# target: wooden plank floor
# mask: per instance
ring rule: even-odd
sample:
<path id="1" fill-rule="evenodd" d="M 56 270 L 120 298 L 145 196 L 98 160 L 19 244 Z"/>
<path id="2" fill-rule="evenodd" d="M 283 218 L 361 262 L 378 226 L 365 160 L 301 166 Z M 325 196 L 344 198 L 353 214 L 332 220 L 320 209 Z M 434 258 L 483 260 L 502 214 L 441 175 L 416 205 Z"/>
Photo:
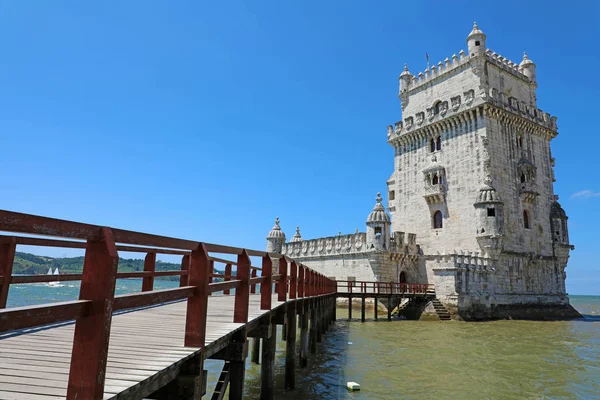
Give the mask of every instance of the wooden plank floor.
<path id="1" fill-rule="evenodd" d="M 182 362 L 195 354 L 200 349 L 183 346 L 185 329 L 186 302 L 179 302 L 113 316 L 109 349 L 104 398 L 110 399 L 130 396 L 143 385 L 160 381 L 174 368 L 178 368 Z M 20 334 L 8 333 L 0 336 L 0 400 L 39 400 L 64 399 L 66 395 L 74 329 L 74 323 L 45 329 L 24 331 Z M 217 351 L 224 338 L 244 325 L 233 322 L 234 296 L 210 296 L 209 301 L 206 335 L 206 350 L 208 354 Z M 260 295 L 250 295 L 249 323 L 266 314 L 260 307 Z M 273 294 L 272 310 L 284 304 Z"/>

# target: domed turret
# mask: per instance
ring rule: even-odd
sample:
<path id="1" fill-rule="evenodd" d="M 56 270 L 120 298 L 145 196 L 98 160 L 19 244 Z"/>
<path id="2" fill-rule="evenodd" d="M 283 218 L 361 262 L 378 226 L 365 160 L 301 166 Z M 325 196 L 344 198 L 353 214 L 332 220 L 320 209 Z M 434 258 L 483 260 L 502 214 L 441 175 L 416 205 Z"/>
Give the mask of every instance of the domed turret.
<path id="1" fill-rule="evenodd" d="M 283 246 L 285 243 L 286 238 L 285 234 L 281 229 L 279 225 L 279 217 L 276 217 L 275 224 L 271 230 L 268 234 L 267 239 L 267 247 L 266 251 L 270 253 L 281 253 Z"/>
<path id="2" fill-rule="evenodd" d="M 389 250 L 390 240 L 390 230 L 391 220 L 382 203 L 381 193 L 377 193 L 376 204 L 370 214 L 368 215 L 366 224 L 367 226 L 367 249 L 372 250 Z"/>
<path id="3" fill-rule="evenodd" d="M 413 77 L 413 76 L 408 69 L 407 64 L 406 65 L 405 63 L 403 72 L 401 73 L 399 77 L 400 85 L 400 93 L 401 93 L 406 90 L 407 90 Z"/>
<path id="4" fill-rule="evenodd" d="M 296 228 L 296 231 L 293 237 L 290 241 L 291 242 L 301 242 L 302 240 L 302 238 L 300 234 L 300 229 L 298 225 Z"/>
<path id="5" fill-rule="evenodd" d="M 533 61 L 529 59 L 526 53 L 524 51 L 523 59 L 521 63 L 519 64 L 519 68 L 522 72 L 525 75 L 529 78 L 531 82 L 536 82 L 536 65 Z"/>
<path id="6" fill-rule="evenodd" d="M 473 28 L 467 38 L 467 42 L 469 57 L 476 55 L 484 54 L 486 47 L 486 36 L 478 27 L 476 22 L 474 22 Z"/>
<path id="7" fill-rule="evenodd" d="M 553 240 L 555 244 L 565 245 L 569 244 L 568 230 L 567 223 L 568 218 L 565 211 L 561 206 L 558 201 L 554 201 L 551 206 L 550 217 L 551 218 L 552 234 Z"/>
<path id="8" fill-rule="evenodd" d="M 491 179 L 489 176 L 485 179 L 484 184 L 479 190 L 476 201 L 474 205 L 477 215 L 477 225 L 476 230 L 478 243 L 484 252 L 491 256 L 495 256 L 499 254 L 502 249 L 504 230 L 503 201 L 497 191 L 491 184 Z"/>

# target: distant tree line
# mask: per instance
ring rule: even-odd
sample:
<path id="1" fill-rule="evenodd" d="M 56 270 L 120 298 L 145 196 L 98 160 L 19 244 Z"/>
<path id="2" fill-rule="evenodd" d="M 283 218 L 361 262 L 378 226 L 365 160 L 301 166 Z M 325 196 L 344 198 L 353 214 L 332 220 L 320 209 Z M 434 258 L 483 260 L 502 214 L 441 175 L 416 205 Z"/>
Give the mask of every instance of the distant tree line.
<path id="1" fill-rule="evenodd" d="M 28 253 L 16 252 L 13 267 L 13 274 L 22 274 L 27 275 L 42 274 L 46 274 L 49 268 L 55 269 L 58 268 L 61 274 L 78 274 L 82 272 L 84 260 L 84 256 L 74 257 L 62 257 L 56 258 L 52 257 L 40 256 Z M 144 259 L 129 259 L 119 258 L 118 267 L 118 272 L 139 272 L 144 270 Z M 178 263 L 170 263 L 157 260 L 155 269 L 158 271 L 165 271 L 180 270 L 182 266 Z M 177 281 L 181 278 L 178 276 L 168 276 L 166 277 L 155 277 L 159 279 Z M 223 274 L 222 271 L 215 270 L 215 273 Z"/>

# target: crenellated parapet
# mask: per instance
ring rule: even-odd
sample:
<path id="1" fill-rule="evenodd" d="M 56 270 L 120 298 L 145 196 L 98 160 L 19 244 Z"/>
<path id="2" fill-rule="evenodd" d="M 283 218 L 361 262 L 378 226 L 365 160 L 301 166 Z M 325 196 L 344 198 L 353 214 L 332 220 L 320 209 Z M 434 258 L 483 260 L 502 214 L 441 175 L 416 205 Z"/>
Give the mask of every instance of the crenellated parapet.
<path id="1" fill-rule="evenodd" d="M 499 54 L 493 52 L 488 48 L 485 53 L 485 59 L 493 65 L 514 76 L 519 79 L 523 80 L 529 84 L 530 80 L 528 76 L 524 74 L 524 68 L 519 64 L 515 63 Z"/>
<path id="2" fill-rule="evenodd" d="M 446 78 L 450 75 L 460 71 L 468 67 L 476 67 L 472 65 L 472 60 L 476 60 L 477 57 L 470 57 L 461 49 L 459 55 L 453 54 L 450 58 L 446 57 L 444 61 L 440 61 L 415 75 L 403 73 L 399 78 L 401 82 L 399 96 L 409 95 L 435 82 Z M 481 57 L 486 61 L 500 69 L 529 84 L 531 79 L 524 73 L 524 67 L 514 62 L 491 50 L 487 49 Z"/>
<path id="3" fill-rule="evenodd" d="M 353 234 L 339 235 L 333 237 L 329 237 L 306 240 L 298 242 L 290 242 L 283 245 L 282 254 L 286 255 L 293 258 L 308 257 L 316 257 L 337 255 L 362 253 L 368 251 L 366 233 L 362 232 L 358 232 Z"/>

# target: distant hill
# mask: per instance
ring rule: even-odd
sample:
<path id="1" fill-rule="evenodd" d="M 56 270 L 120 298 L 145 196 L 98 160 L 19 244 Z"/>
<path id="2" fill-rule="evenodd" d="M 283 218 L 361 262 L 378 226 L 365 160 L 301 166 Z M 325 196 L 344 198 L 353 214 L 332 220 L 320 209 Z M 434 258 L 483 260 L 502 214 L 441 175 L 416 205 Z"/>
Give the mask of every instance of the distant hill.
<path id="1" fill-rule="evenodd" d="M 66 274 L 77 274 L 82 272 L 83 267 L 84 257 L 70 257 L 56 258 L 36 255 L 28 253 L 16 252 L 13 267 L 13 274 L 24 274 L 28 275 L 39 274 L 46 274 L 49 268 L 53 269 L 58 268 L 61 273 Z M 119 272 L 139 272 L 144 270 L 144 259 L 129 259 L 119 258 L 118 267 Z M 156 271 L 181 270 L 181 265 L 177 263 L 170 263 L 156 260 Z M 157 279 L 179 280 L 180 276 L 171 276 L 169 277 L 157 277 Z M 223 273 L 223 272 L 215 270 L 215 273 Z"/>

